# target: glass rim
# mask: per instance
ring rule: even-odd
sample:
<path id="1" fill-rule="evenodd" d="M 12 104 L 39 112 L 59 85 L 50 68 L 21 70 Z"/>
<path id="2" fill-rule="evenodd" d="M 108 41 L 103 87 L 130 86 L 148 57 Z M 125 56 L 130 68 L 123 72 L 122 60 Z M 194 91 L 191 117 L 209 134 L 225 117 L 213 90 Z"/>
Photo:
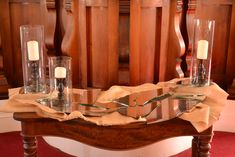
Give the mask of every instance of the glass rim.
<path id="1" fill-rule="evenodd" d="M 55 60 L 60 59 L 71 60 L 73 58 L 69 56 L 50 56 L 49 55 L 48 60 Z"/>
<path id="2" fill-rule="evenodd" d="M 203 23 L 206 22 L 210 22 L 215 23 L 215 20 L 213 19 L 207 19 L 201 18 L 203 19 L 199 18 L 194 18 L 193 21 L 196 22 L 198 21 Z"/>
<path id="3" fill-rule="evenodd" d="M 34 24 L 36 25 L 21 25 L 20 28 L 22 29 L 26 29 L 30 28 L 33 29 L 40 28 L 44 29 L 44 25 L 40 25 Z"/>

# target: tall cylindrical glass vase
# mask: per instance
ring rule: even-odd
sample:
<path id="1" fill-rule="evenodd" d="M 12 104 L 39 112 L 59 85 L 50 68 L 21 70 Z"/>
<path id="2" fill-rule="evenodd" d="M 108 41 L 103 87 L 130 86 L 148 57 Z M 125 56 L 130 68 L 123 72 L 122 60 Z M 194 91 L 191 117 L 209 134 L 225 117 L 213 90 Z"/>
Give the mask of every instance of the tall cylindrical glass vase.
<path id="1" fill-rule="evenodd" d="M 45 69 L 45 65 L 44 44 L 44 27 L 41 25 L 21 25 L 20 28 L 21 49 L 22 55 L 23 77 L 24 83 L 24 93 L 41 93 L 39 92 L 45 93 L 46 91 Z"/>
<path id="2" fill-rule="evenodd" d="M 190 81 L 193 86 L 199 86 L 197 87 L 206 86 L 210 84 L 211 69 L 212 53 L 213 44 L 214 32 L 215 21 L 211 20 L 194 19 L 194 32 L 192 50 L 193 55 L 192 58 L 190 74 Z"/>

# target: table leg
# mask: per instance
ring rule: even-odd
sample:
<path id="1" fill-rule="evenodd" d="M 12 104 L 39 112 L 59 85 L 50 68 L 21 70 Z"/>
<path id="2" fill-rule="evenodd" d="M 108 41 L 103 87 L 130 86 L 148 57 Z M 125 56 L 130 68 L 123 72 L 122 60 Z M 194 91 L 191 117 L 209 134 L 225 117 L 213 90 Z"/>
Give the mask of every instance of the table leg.
<path id="1" fill-rule="evenodd" d="M 193 136 L 192 145 L 192 157 L 198 157 L 198 151 L 199 141 L 199 137 L 197 136 Z"/>
<path id="2" fill-rule="evenodd" d="M 210 143 L 212 139 L 213 135 L 209 136 L 199 136 L 198 151 L 200 157 L 210 157 L 210 151 L 211 147 Z"/>
<path id="3" fill-rule="evenodd" d="M 31 137 L 26 136 L 22 135 L 23 137 L 23 143 L 24 153 L 24 157 L 36 157 L 37 155 L 37 142 L 36 137 L 33 136 Z"/>

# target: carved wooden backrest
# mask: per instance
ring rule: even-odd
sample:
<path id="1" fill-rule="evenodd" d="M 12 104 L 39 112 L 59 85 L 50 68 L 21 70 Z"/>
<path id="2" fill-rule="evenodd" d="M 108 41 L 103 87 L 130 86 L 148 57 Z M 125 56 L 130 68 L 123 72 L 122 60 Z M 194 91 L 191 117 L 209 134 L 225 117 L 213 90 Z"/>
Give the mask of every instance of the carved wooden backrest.
<path id="1" fill-rule="evenodd" d="M 119 12 L 119 0 L 114 0 L 110 1 L 104 0 L 97 1 L 87 0 L 80 0 L 76 1 L 65 1 L 64 6 L 66 12 L 62 12 L 61 19 L 65 33 L 63 34 L 62 49 L 62 54 L 73 57 L 73 85 L 84 88 L 88 87 L 107 88 L 112 85 L 121 83 L 119 74 L 122 75 L 120 72 L 120 66 L 123 59 L 127 61 L 127 75 L 124 76 L 125 81 L 131 79 L 124 84 L 135 85 L 147 82 L 155 83 L 159 81 L 167 80 L 175 77 L 179 75 L 184 76 L 180 67 L 181 60 L 180 58 L 184 53 L 184 42 L 180 32 L 181 10 L 182 1 L 154 0 L 133 0 L 131 1 L 121 0 L 120 3 L 121 10 Z M 122 42 L 123 36 L 129 38 L 130 42 Z M 128 25 L 129 20 L 128 16 L 130 16 L 130 24 Z M 130 10 L 128 11 L 128 5 L 130 5 Z M 122 53 L 122 49 L 127 52 Z M 123 33 L 130 33 L 128 35 Z M 125 31 L 122 30 L 129 29 Z"/>
<path id="2" fill-rule="evenodd" d="M 97 1 L 91 0 L 80 0 L 76 1 L 67 1 L 65 6 L 70 19 L 66 19 L 71 22 L 66 24 L 64 37 L 62 43 L 62 48 L 63 54 L 71 56 L 73 59 L 73 83 L 76 86 L 82 87 L 84 88 L 89 87 L 106 88 L 114 84 L 117 84 L 118 76 L 118 23 L 119 7 L 118 0 L 101 0 Z"/>
<path id="3" fill-rule="evenodd" d="M 11 87 L 22 86 L 22 73 L 19 26 L 25 24 L 43 24 L 45 27 L 45 40 L 46 50 L 48 55 L 70 55 L 73 59 L 73 81 L 74 87 L 80 87 L 85 88 L 90 87 L 107 88 L 115 84 L 135 85 L 147 82 L 157 83 L 159 81 L 169 80 L 175 77 L 184 77 L 183 71 L 189 71 L 185 63 L 185 59 L 191 59 L 189 54 L 192 41 L 193 17 L 208 18 L 213 18 L 216 22 L 214 46 L 212 64 L 212 79 L 222 87 L 226 88 L 230 86 L 235 76 L 234 54 L 235 29 L 235 0 L 217 0 L 213 1 L 193 0 L 82 0 L 63 0 L 59 1 L 53 0 L 5 0 L 0 2 L 0 57 L 1 76 L 0 81 L 5 85 L 7 81 Z M 185 55 L 185 44 L 186 43 L 187 52 Z M 185 13 L 187 9 L 187 18 Z"/>
<path id="4" fill-rule="evenodd" d="M 4 21 L 1 27 L 2 42 L 3 66 L 9 68 L 3 68 L 9 82 L 13 86 L 22 86 L 22 73 L 19 31 L 19 26 L 25 24 L 43 24 L 45 27 L 45 43 L 48 55 L 67 55 L 72 57 L 73 79 L 73 86 L 85 88 L 90 87 L 103 88 L 107 88 L 115 84 L 123 84 L 119 78 L 123 76 L 124 85 L 135 85 L 147 82 L 157 83 L 159 81 L 167 80 L 183 74 L 180 66 L 182 57 L 184 52 L 184 43 L 180 31 L 180 22 L 182 18 L 182 0 L 176 0 L 171 1 L 167 0 L 119 0 L 60 0 L 62 1 L 48 0 L 24 1 L 12 1 L 1 1 L 1 14 L 0 18 Z M 125 69 L 127 75 L 122 75 L 120 72 L 123 64 L 126 64 Z"/>
<path id="5" fill-rule="evenodd" d="M 184 42 L 180 30 L 180 21 L 181 19 L 180 14 L 182 10 L 182 1 L 150 0 L 149 1 L 143 0 L 131 0 L 130 39 L 130 84 L 135 85 L 144 83 L 148 82 L 155 83 L 161 81 L 168 80 L 177 76 L 176 71 L 183 78 L 183 73 L 180 67 L 181 60 L 180 57 L 184 54 L 185 48 Z"/>

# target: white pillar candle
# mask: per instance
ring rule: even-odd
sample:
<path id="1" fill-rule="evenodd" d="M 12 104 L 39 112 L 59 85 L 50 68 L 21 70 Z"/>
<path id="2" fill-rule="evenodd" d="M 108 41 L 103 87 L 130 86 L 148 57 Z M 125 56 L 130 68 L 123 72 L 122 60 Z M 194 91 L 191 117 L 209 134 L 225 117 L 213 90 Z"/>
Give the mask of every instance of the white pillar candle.
<path id="1" fill-rule="evenodd" d="M 28 41 L 27 44 L 28 55 L 28 59 L 31 61 L 35 61 L 39 60 L 39 49 L 38 42 L 33 40 L 34 41 Z"/>
<path id="2" fill-rule="evenodd" d="M 66 78 L 66 68 L 62 67 L 56 67 L 55 70 L 55 78 Z"/>
<path id="3" fill-rule="evenodd" d="M 197 54 L 197 58 L 200 59 L 207 59 L 208 53 L 208 41 L 206 40 L 200 40 L 198 41 Z"/>

